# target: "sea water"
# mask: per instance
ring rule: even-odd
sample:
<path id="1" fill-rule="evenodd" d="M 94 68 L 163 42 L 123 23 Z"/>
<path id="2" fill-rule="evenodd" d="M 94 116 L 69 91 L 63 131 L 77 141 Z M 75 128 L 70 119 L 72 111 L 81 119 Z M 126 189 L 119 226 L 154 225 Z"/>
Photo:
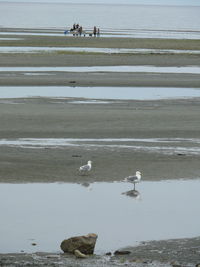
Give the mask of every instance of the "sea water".
<path id="1" fill-rule="evenodd" d="M 95 25 L 106 31 L 111 31 L 120 33 L 132 32 L 132 34 L 137 34 L 146 35 L 154 33 L 157 37 L 170 34 L 177 35 L 183 34 L 188 37 L 189 34 L 200 36 L 200 6 L 196 7 L 190 6 L 153 6 L 122 4 L 80 4 L 58 3 L 33 3 L 29 2 L 25 3 L 15 1 L 14 3 L 2 2 L 0 3 L 0 26 L 5 27 L 48 28 L 70 28 L 75 23 L 79 23 L 85 28 L 91 28 Z"/>

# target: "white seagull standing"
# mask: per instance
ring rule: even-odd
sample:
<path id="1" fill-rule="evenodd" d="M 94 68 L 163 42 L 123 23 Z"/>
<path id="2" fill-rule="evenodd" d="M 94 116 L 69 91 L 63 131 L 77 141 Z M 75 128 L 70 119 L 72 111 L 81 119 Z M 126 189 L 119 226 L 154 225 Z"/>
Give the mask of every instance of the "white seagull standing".
<path id="1" fill-rule="evenodd" d="M 92 167 L 92 161 L 88 161 L 87 165 L 84 165 L 79 168 L 80 173 L 87 174 L 85 173 L 89 173 Z"/>
<path id="2" fill-rule="evenodd" d="M 140 182 L 141 180 L 141 172 L 140 171 L 136 171 L 136 175 L 132 176 L 129 176 L 124 179 L 125 183 L 126 182 L 134 183 L 134 191 L 135 189 L 135 184 Z"/>

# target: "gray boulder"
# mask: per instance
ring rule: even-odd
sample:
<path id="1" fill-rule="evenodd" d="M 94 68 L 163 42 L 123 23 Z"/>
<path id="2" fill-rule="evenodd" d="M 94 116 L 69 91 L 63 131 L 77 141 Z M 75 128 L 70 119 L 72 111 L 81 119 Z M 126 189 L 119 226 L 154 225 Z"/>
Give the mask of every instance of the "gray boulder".
<path id="1" fill-rule="evenodd" d="M 85 236 L 77 236 L 69 238 L 70 239 L 63 240 L 60 246 L 63 251 L 64 252 L 69 253 L 73 253 L 74 255 L 75 250 L 79 250 L 82 253 L 86 255 L 89 255 L 94 253 L 94 250 L 96 242 L 98 236 L 96 234 L 92 233 L 89 234 Z"/>

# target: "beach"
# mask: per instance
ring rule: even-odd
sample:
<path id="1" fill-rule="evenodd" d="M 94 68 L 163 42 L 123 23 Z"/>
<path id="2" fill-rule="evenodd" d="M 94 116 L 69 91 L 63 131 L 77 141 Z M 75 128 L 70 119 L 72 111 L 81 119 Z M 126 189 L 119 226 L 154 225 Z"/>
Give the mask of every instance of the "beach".
<path id="1" fill-rule="evenodd" d="M 124 53 L 116 53 L 110 54 L 83 52 L 57 51 L 33 53 L 6 53 L 1 54 L 1 58 L 0 67 L 21 67 L 25 66 L 34 67 L 47 67 L 51 66 L 55 67 L 74 66 L 122 66 L 126 65 L 131 66 L 156 66 L 161 67 L 174 66 L 178 67 L 185 66 L 199 66 L 199 55 L 190 53 L 191 50 L 199 51 L 199 40 L 174 40 L 119 38 L 90 38 L 56 37 L 56 39 L 48 36 L 44 37 L 36 36 L 23 36 L 23 40 L 6 40 L 1 42 L 1 46 L 32 47 L 30 48 L 39 47 L 66 47 L 87 47 L 110 48 L 122 48 L 126 49 L 130 48 L 153 49 L 157 49 L 157 53 L 146 53 L 142 51 L 136 54 Z M 200 82 L 198 74 L 165 73 L 161 75 L 158 73 L 114 73 L 79 73 L 56 71 L 51 72 L 43 71 L 42 76 L 36 73 L 33 75 L 26 75 L 22 72 L 15 73 L 7 79 L 9 73 L 1 73 L 0 80 L 1 85 L 10 86 L 14 85 L 21 86 L 27 85 L 32 86 L 52 85 L 79 86 L 146 86 L 150 87 L 154 86 L 159 87 L 188 87 L 190 88 L 199 87 Z M 171 53 L 162 54 L 158 53 L 160 49 L 166 50 L 172 49 Z M 184 50 L 188 51 L 187 53 L 174 54 L 172 50 Z M 14 35 L 7 35 L 12 38 Z"/>
<path id="2" fill-rule="evenodd" d="M 110 54 L 85 52 L 55 51 L 50 52 L 24 53 L 14 53 L 4 52 L 1 56 L 0 67 L 36 67 L 89 66 L 121 66 L 125 65 L 132 66 L 154 66 L 161 67 L 174 66 L 178 67 L 185 66 L 199 66 L 199 54 L 192 54 L 192 50 L 199 51 L 199 40 L 176 40 L 148 39 L 118 38 L 76 38 L 63 36 L 54 38 L 47 36 L 43 37 L 39 36 L 23 36 L 23 40 L 9 40 L 1 41 L 1 46 L 6 47 L 45 47 L 47 49 L 53 47 L 59 48 L 72 47 L 86 47 L 109 48 L 138 49 L 157 49 L 155 53 L 141 51 L 136 54 L 126 53 L 114 53 Z M 165 73 L 161 74 L 157 73 L 114 73 L 73 73 L 73 69 L 69 74 L 63 71 L 50 71 L 43 71 L 42 76 L 37 72 L 33 75 L 26 75 L 22 72 L 15 73 L 7 79 L 9 72 L 1 73 L 0 80 L 1 85 L 10 86 L 14 85 L 18 86 L 22 85 L 37 86 L 48 85 L 50 86 L 55 85 L 59 86 L 63 85 L 68 86 L 74 85 L 75 86 L 121 86 L 176 87 L 188 87 L 190 88 L 199 87 L 200 82 L 198 74 Z M 181 50 L 189 51 L 186 53 L 174 54 L 173 50 Z M 170 51 L 160 55 L 159 50 L 168 50 Z M 13 35 L 8 35 L 9 37 L 14 38 Z"/>
<path id="3" fill-rule="evenodd" d="M 178 138 L 182 138 L 182 143 L 188 138 L 199 138 L 199 126 L 198 122 L 199 110 L 199 100 L 174 100 L 152 101 L 116 101 L 110 104 L 82 104 L 70 103 L 73 99 L 66 100 L 58 99 L 36 99 L 19 99 L 17 100 L 9 99 L 0 104 L 1 121 L 1 125 L 4 125 L 0 137 L 2 139 L 37 138 L 74 138 L 75 140 L 81 138 L 96 138 L 98 143 L 99 138 L 138 138 Z M 101 147 L 97 150 L 95 147 L 88 150 L 87 145 L 85 147 L 69 147 L 65 148 L 49 147 L 43 147 L 39 150 L 30 148 L 3 146 L 1 148 L 1 182 L 53 182 L 60 181 L 65 182 L 82 181 L 83 178 L 76 173 L 77 167 L 91 158 L 94 160 L 95 172 L 95 179 L 93 176 L 85 177 L 89 182 L 100 181 L 119 181 L 134 168 L 142 169 L 144 174 L 144 179 L 151 180 L 198 177 L 199 167 L 199 155 L 189 155 L 185 154 L 181 156 L 178 152 L 173 152 L 172 155 L 151 152 L 139 151 L 135 153 L 128 147 L 122 149 L 117 153 L 108 148 Z M 57 168 L 55 168 L 54 161 L 56 157 Z M 123 163 L 123 169 L 119 162 Z M 159 161 L 159 169 L 156 167 Z M 172 146 L 169 142 L 168 146 Z M 69 175 L 73 172 L 73 176 Z"/>
<path id="4" fill-rule="evenodd" d="M 199 97 L 181 98 L 149 99 L 113 99 L 104 97 L 100 100 L 95 98 L 81 97 L 41 97 L 1 97 L 0 102 L 0 123 L 1 127 L 0 136 L 0 182 L 13 184 L 34 183 L 67 183 L 84 184 L 121 182 L 124 178 L 137 170 L 142 170 L 143 182 L 171 181 L 179 179 L 194 180 L 199 179 L 199 142 L 200 138 L 199 111 Z M 0 41 L 0 52 L 2 47 L 45 47 L 47 52 L 6 52 L 0 53 L 0 67 L 14 67 L 17 71 L 0 71 L 0 86 L 12 90 L 10 86 L 22 87 L 27 86 L 34 87 L 51 86 L 70 86 L 72 91 L 76 87 L 92 87 L 96 88 L 100 86 L 113 87 L 139 87 L 194 88 L 198 91 L 200 87 L 200 75 L 193 73 L 159 73 L 159 68 L 166 67 L 183 67 L 188 66 L 199 67 L 199 54 L 195 54 L 189 51 L 200 51 L 199 40 L 181 40 L 126 38 L 98 38 L 62 36 L 58 37 L 17 35 L 13 33 L 17 29 L 2 29 L 9 34 L 3 35 L 11 40 Z M 82 266 L 115 266 L 119 263 L 123 266 L 173 266 L 173 264 L 186 264 L 183 266 L 193 266 L 198 263 L 198 249 L 199 237 L 184 238 L 143 243 L 140 247 L 129 247 L 131 255 L 116 256 L 105 258 L 102 254 L 78 263 L 73 256 L 67 257 L 61 253 L 26 254 L 26 249 L 23 253 L 13 254 L 0 254 L 0 260 L 3 266 L 15 266 L 16 262 L 21 262 L 21 266 L 28 264 L 51 266 L 50 264 L 68 266 L 73 265 Z M 108 72 L 104 71 L 90 72 L 57 71 L 39 70 L 39 67 L 78 67 L 107 66 L 158 66 L 158 72 Z M 141 51 L 136 53 L 107 53 L 60 51 L 47 51 L 50 47 L 81 47 L 137 49 L 154 49 L 158 52 L 153 53 Z M 86 164 L 88 160 L 92 160 L 93 164 L 92 172 L 86 176 L 80 176 L 78 170 L 79 166 Z M 35 67 L 35 70 L 18 70 L 19 67 Z M 176 53 L 177 49 L 187 51 L 183 53 Z M 168 50 L 161 55 L 159 50 Z M 19 29 L 20 33 L 28 29 Z M 159 248 L 167 246 L 168 250 Z M 12 38 L 21 38 L 13 41 Z M 184 255 L 187 247 L 186 258 Z"/>

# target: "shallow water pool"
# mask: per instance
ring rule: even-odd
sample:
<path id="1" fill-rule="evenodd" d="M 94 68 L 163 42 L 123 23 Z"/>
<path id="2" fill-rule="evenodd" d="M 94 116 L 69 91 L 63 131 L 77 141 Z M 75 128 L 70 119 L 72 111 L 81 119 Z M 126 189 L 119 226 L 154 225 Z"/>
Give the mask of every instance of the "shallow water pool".
<path id="1" fill-rule="evenodd" d="M 22 72 L 26 74 L 28 72 L 30 75 L 30 72 L 36 73 L 37 72 L 74 72 L 89 73 L 108 72 L 135 73 L 166 73 L 187 74 L 200 74 L 200 67 L 198 66 L 193 66 L 171 67 L 161 67 L 151 65 L 147 66 L 118 65 L 119 66 L 83 66 L 73 67 L 75 66 L 67 67 L 0 67 L 0 72 Z"/>
<path id="2" fill-rule="evenodd" d="M 200 198 L 199 190 L 200 180 L 174 180 L 172 181 L 148 182 L 144 181 L 135 186 L 137 191 L 134 198 L 123 194 L 133 189 L 133 185 L 124 182 L 83 184 L 55 183 L 45 184 L 41 183 L 33 184 L 0 184 L 0 210 L 1 208 L 0 249 L 1 253 L 22 251 L 29 252 L 41 251 L 54 252 L 60 251 L 59 247 L 62 240 L 77 235 L 86 234 L 92 232 L 99 234 L 96 246 L 96 253 L 102 253 L 115 250 L 130 245 L 135 245 L 141 241 L 192 237 L 199 236 L 200 210 L 199 206 Z"/>
<path id="3" fill-rule="evenodd" d="M 96 87 L 79 87 L 57 86 L 19 86 L 0 86 L 0 98 L 16 98 L 39 97 L 69 97 L 76 98 L 99 99 L 132 100 L 151 100 L 172 98 L 176 99 L 181 98 L 187 98 L 200 97 L 200 92 L 199 88 L 192 88 L 152 87 Z M 76 104 L 80 104 L 85 102 L 75 103 Z"/>
<path id="4" fill-rule="evenodd" d="M 108 48 L 86 47 L 46 47 L 48 46 L 43 47 L 17 46 L 1 46 L 0 49 L 0 53 L 42 53 L 46 52 L 46 53 L 62 51 L 69 52 L 77 52 L 94 53 L 115 54 L 171 54 L 194 54 L 198 55 L 200 54 L 200 50 L 171 49 L 154 49 L 134 48 L 130 49 L 122 48 Z M 6 40 L 17 40 L 17 38 L 0 38 L 1 39 Z"/>

